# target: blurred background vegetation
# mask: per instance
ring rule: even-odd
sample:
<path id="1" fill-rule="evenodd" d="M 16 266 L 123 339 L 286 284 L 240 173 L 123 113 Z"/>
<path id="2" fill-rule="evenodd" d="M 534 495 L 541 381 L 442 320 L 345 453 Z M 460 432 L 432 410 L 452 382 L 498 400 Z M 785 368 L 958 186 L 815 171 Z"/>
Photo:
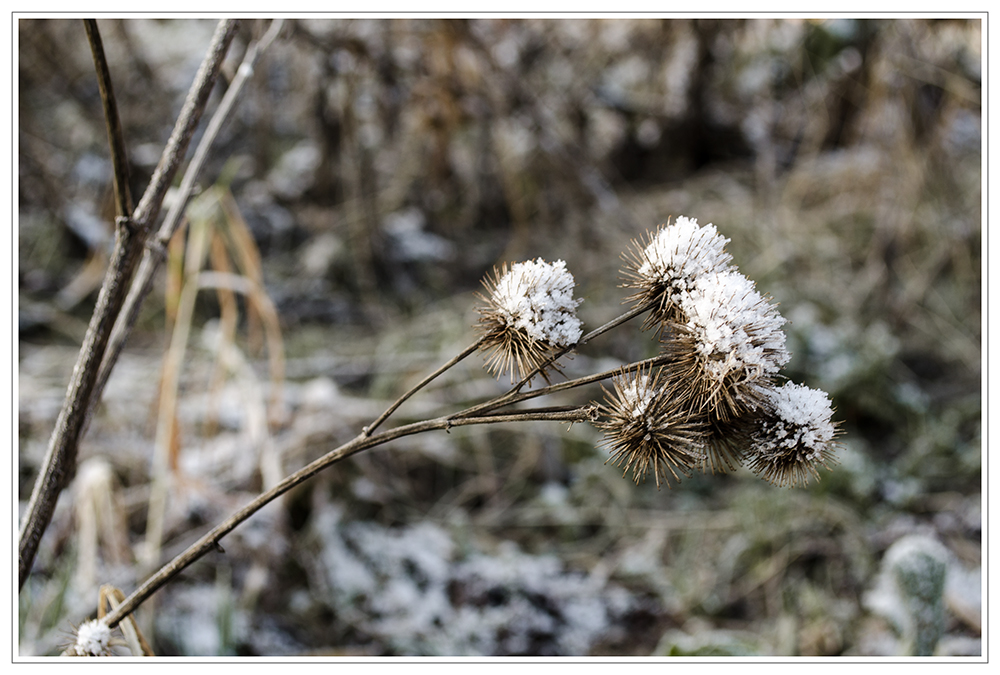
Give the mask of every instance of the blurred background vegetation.
<path id="1" fill-rule="evenodd" d="M 287 20 L 222 132 L 170 259 L 81 446 L 81 470 L 62 499 L 19 603 L 20 654 L 55 654 L 75 623 L 93 614 L 102 582 L 130 591 L 141 581 L 151 484 L 168 485 L 162 555 L 171 557 L 265 486 L 352 437 L 402 391 L 472 341 L 479 280 L 495 264 L 533 258 L 564 259 L 576 278 L 584 324 L 593 328 L 621 312 L 620 256 L 631 240 L 681 214 L 718 226 L 741 270 L 780 304 L 793 358 L 784 374 L 830 393 L 844 432 L 839 464 L 805 489 L 777 489 L 748 473 L 694 477 L 669 490 L 623 480 L 591 427 L 540 424 L 460 429 L 404 439 L 336 465 L 253 518 L 154 597 L 139 616 L 157 654 L 836 655 L 981 654 L 981 22 L 977 20 L 515 20 Z M 92 61 L 80 21 L 18 21 L 19 495 L 29 496 L 108 260 L 113 210 L 110 160 Z M 142 194 L 214 28 L 212 20 L 100 20 L 132 164 L 132 195 Z M 150 475 L 164 353 L 178 324 L 190 326 L 167 476 Z M 503 391 L 474 357 L 398 411 L 405 422 Z M 598 339 L 565 365 L 569 377 L 654 354 L 657 345 L 633 323 Z M 261 280 L 276 313 L 223 290 L 202 289 L 190 316 L 177 309 L 186 268 Z M 246 21 L 230 53 L 228 76 L 268 21 Z M 908 619 L 927 606 L 935 620 L 915 628 Z M 599 386 L 569 401 L 600 397 Z"/>

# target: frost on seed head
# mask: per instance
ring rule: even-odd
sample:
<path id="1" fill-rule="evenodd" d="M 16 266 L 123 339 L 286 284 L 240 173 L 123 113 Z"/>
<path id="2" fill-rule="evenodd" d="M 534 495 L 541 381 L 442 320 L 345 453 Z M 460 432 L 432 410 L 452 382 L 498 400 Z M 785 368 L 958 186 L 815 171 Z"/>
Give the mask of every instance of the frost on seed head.
<path id="1" fill-rule="evenodd" d="M 494 303 L 508 325 L 524 330 L 530 338 L 556 346 L 567 346 L 577 343 L 582 333 L 581 322 L 574 313 L 581 301 L 573 298 L 575 282 L 564 261 L 559 260 L 549 265 L 540 258 L 535 261 L 516 263 L 499 279 L 493 292 Z"/>
<path id="2" fill-rule="evenodd" d="M 696 219 L 680 216 L 674 223 L 663 226 L 644 245 L 633 241 L 634 249 L 626 254 L 625 286 L 638 289 L 629 299 L 641 304 L 652 301 L 656 303 L 645 327 L 661 324 L 675 318 L 677 297 L 680 293 L 690 290 L 696 280 L 705 275 L 722 272 L 728 269 L 732 258 L 724 247 L 729 240 L 718 234 L 714 225 L 699 226 Z"/>
<path id="3" fill-rule="evenodd" d="M 784 345 L 783 319 L 772 305 L 754 289 L 753 283 L 733 268 L 725 272 L 701 276 L 690 290 L 679 295 L 677 319 L 667 324 L 664 352 L 673 356 L 669 369 L 671 382 L 686 383 L 694 409 L 707 413 L 713 422 L 726 422 L 761 409 L 768 390 L 773 387 L 773 380 L 789 357 Z"/>
<path id="4" fill-rule="evenodd" d="M 642 277 L 681 287 L 704 274 L 724 271 L 731 260 L 731 256 L 724 249 L 729 240 L 720 235 L 713 224 L 699 226 L 696 219 L 680 216 L 674 223 L 660 229 L 643 251 L 643 262 L 637 271 Z"/>
<path id="5" fill-rule="evenodd" d="M 624 287 L 634 289 L 626 301 L 634 303 L 635 311 L 650 310 L 642 328 L 655 328 L 661 341 L 662 387 L 681 403 L 673 406 L 674 421 L 682 419 L 698 426 L 698 438 L 687 447 L 698 446 L 701 471 L 724 472 L 749 459 L 754 470 L 772 482 L 784 485 L 804 483 L 834 456 L 836 429 L 830 419 L 832 412 L 824 393 L 791 386 L 776 389 L 780 369 L 790 361 L 782 328 L 785 322 L 770 297 L 759 294 L 754 283 L 738 271 L 725 247 L 729 240 L 720 235 L 713 224 L 699 226 L 695 219 L 681 216 L 625 251 Z M 606 418 L 601 425 L 617 459 L 644 472 L 672 443 L 663 440 L 654 448 L 649 441 L 657 436 L 642 429 L 658 427 L 651 420 L 663 408 L 661 396 L 648 401 L 638 395 L 647 388 L 646 381 L 635 375 L 631 380 L 615 380 L 616 396 L 603 408 Z"/>
<path id="6" fill-rule="evenodd" d="M 774 414 L 778 421 L 773 437 L 784 447 L 802 446 L 809 449 L 814 453 L 818 453 L 832 440 L 835 433 L 834 425 L 831 420 L 832 410 L 829 398 L 825 392 L 787 381 L 782 387 L 775 389 L 770 399 Z M 781 432 L 777 432 L 777 426 L 781 426 Z"/>
<path id="7" fill-rule="evenodd" d="M 617 390 L 620 408 L 623 413 L 630 415 L 633 420 L 642 420 L 654 401 L 656 392 L 650 379 L 650 375 L 638 375 L 634 378 L 624 378 L 619 380 Z"/>
<path id="8" fill-rule="evenodd" d="M 669 487 L 668 472 L 676 482 L 680 480 L 679 474 L 689 476 L 692 468 L 704 462 L 704 438 L 703 425 L 692 418 L 687 409 L 680 405 L 682 398 L 665 386 L 661 371 L 624 371 L 613 379 L 614 392 L 606 392 L 606 402 L 598 407 L 603 419 L 596 425 L 606 433 L 604 443 L 613 452 L 609 460 L 622 467 L 625 473 L 632 469 L 636 483 L 644 479 L 647 472 L 652 472 L 658 487 L 666 481 Z"/>
<path id="9" fill-rule="evenodd" d="M 833 412 L 830 401 L 825 392 L 787 381 L 783 386 L 772 390 L 769 395 L 769 409 L 751 438 L 751 469 L 767 480 L 778 485 L 793 485 L 807 483 L 809 476 L 817 476 L 816 465 L 826 465 L 833 458 L 837 429 L 832 419 Z"/>
<path id="10" fill-rule="evenodd" d="M 479 310 L 481 317 L 479 326 L 486 339 L 481 347 L 492 351 L 487 367 L 496 372 L 511 370 L 513 379 L 513 364 L 523 376 L 542 363 L 552 350 L 577 344 L 582 334 L 582 322 L 576 317 L 576 308 L 582 301 L 573 297 L 575 282 L 564 261 L 548 263 L 540 259 L 518 263 L 495 271 L 495 281 L 488 279 L 483 282 L 489 292 L 486 307 Z"/>
<path id="11" fill-rule="evenodd" d="M 763 376 L 775 374 L 790 358 L 785 346 L 785 336 L 781 328 L 785 321 L 771 304 L 755 290 L 753 282 L 735 270 L 724 272 L 705 275 L 697 279 L 690 290 L 681 295 L 679 304 L 687 326 L 697 340 L 697 349 L 704 359 L 708 373 L 721 380 L 731 371 L 743 369 L 749 376 Z"/>
<path id="12" fill-rule="evenodd" d="M 64 654 L 70 656 L 111 656 L 111 629 L 101 620 L 91 620 L 82 624 L 77 631 L 76 641 L 65 650 Z"/>

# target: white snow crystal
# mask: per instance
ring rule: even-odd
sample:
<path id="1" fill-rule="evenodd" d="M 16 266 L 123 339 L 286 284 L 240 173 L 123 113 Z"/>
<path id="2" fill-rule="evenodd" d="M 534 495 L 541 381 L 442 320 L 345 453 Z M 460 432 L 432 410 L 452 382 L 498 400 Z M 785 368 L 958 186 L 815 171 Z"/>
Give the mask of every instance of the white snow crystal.
<path id="1" fill-rule="evenodd" d="M 655 393 L 649 385 L 649 375 L 639 375 L 630 377 L 626 376 L 622 377 L 619 382 L 620 400 L 623 408 L 631 410 L 632 418 L 638 420 L 643 418 L 654 398 Z"/>
<path id="2" fill-rule="evenodd" d="M 758 377 L 775 373 L 790 359 L 785 346 L 785 336 L 781 328 L 785 321 L 771 304 L 755 290 L 753 282 L 734 269 L 723 272 L 703 275 L 694 281 L 691 290 L 680 294 L 680 307 L 687 319 L 687 324 L 698 340 L 698 349 L 705 358 L 709 372 L 720 379 L 730 372 L 741 368 Z"/>
<path id="3" fill-rule="evenodd" d="M 680 216 L 675 222 L 659 230 L 642 254 L 643 264 L 637 269 L 640 276 L 652 282 L 664 283 L 677 291 L 687 288 L 698 278 L 706 274 L 721 272 L 727 269 L 732 257 L 724 249 L 729 240 L 718 234 L 714 225 L 699 226 L 696 219 Z"/>
<path id="4" fill-rule="evenodd" d="M 535 261 L 529 261 L 513 264 L 510 270 L 499 279 L 493 293 L 493 299 L 507 325 L 522 329 L 533 339 L 557 346 L 568 346 L 576 343 L 582 335 L 582 322 L 575 316 L 576 307 L 583 301 L 573 298 L 575 281 L 562 259 L 550 264 L 540 258 Z"/>
<path id="5" fill-rule="evenodd" d="M 75 644 L 70 647 L 70 652 L 78 656 L 105 656 L 110 655 L 111 629 L 101 620 L 90 620 L 82 624 L 77 631 L 77 638 Z"/>
<path id="6" fill-rule="evenodd" d="M 799 448 L 807 453 L 806 460 L 821 460 L 824 449 L 828 448 L 835 435 L 835 426 L 831 420 L 832 410 L 829 398 L 825 392 L 787 381 L 782 387 L 774 389 L 769 397 L 776 418 L 773 423 L 766 423 L 764 431 L 769 445 L 773 450 Z"/>

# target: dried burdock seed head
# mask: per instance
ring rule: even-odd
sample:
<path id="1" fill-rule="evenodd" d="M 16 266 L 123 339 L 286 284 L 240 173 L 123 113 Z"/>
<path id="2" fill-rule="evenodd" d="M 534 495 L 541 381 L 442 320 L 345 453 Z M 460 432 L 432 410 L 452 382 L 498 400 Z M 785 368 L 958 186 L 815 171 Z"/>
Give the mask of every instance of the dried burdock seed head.
<path id="1" fill-rule="evenodd" d="M 724 421 L 709 419 L 707 426 L 706 454 L 704 463 L 701 468 L 703 472 L 715 474 L 733 472 L 742 462 L 750 442 L 751 433 L 756 427 L 756 418 L 752 414 Z"/>
<path id="2" fill-rule="evenodd" d="M 756 291 L 753 282 L 733 269 L 724 272 L 704 275 L 697 279 L 690 290 L 680 294 L 678 304 L 681 314 L 681 324 L 671 328 L 668 338 L 669 349 L 675 353 L 677 364 L 672 370 L 688 377 L 696 410 L 709 413 L 715 420 L 726 421 L 760 408 L 773 386 L 773 381 L 780 368 L 788 362 L 789 355 L 785 347 L 785 336 L 781 328 L 785 321 L 770 302 Z"/>
<path id="3" fill-rule="evenodd" d="M 679 324 L 669 324 L 667 338 L 663 343 L 663 353 L 669 356 L 668 364 L 662 367 L 666 388 L 676 393 L 680 404 L 687 408 L 690 418 L 702 420 L 705 431 L 704 462 L 698 467 L 702 472 L 721 473 L 733 472 L 741 462 L 749 439 L 749 429 L 766 397 L 762 392 L 752 400 L 747 400 L 736 380 L 735 373 L 721 382 L 708 376 L 698 349 L 698 343 L 689 327 Z"/>
<path id="4" fill-rule="evenodd" d="M 478 309 L 481 317 L 477 327 L 485 338 L 480 349 L 487 352 L 487 369 L 497 375 L 508 370 L 514 383 L 516 369 L 519 377 L 524 377 L 541 365 L 555 350 L 575 344 L 582 335 L 582 323 L 576 316 L 576 307 L 583 301 L 573 298 L 575 282 L 563 260 L 548 264 L 540 258 L 495 269 L 483 282 L 488 292 L 487 296 L 480 296 L 487 305 Z"/>
<path id="5" fill-rule="evenodd" d="M 633 241 L 633 247 L 622 256 L 627 264 L 623 271 L 624 287 L 636 289 L 626 300 L 640 306 L 654 301 L 654 306 L 644 324 L 644 328 L 661 327 L 668 322 L 679 319 L 678 295 L 691 289 L 696 279 L 707 274 L 722 272 L 728 269 L 732 258 L 724 247 L 729 240 L 718 234 L 714 225 L 699 226 L 696 219 L 679 216 L 674 223 L 661 226 L 654 235 L 647 235 L 646 241 Z"/>
<path id="6" fill-rule="evenodd" d="M 701 465 L 704 460 L 704 436 L 703 425 L 689 415 L 681 397 L 663 386 L 664 382 L 660 370 L 624 371 L 613 379 L 613 393 L 605 390 L 606 402 L 598 407 L 602 418 L 596 425 L 605 432 L 604 444 L 613 452 L 609 460 L 622 467 L 625 475 L 632 468 L 636 484 L 652 471 L 658 488 L 665 482 L 669 487 L 668 472 L 676 482 L 680 480 L 679 474 L 689 476 L 692 469 Z"/>
<path id="7" fill-rule="evenodd" d="M 727 389 L 725 383 L 710 375 L 699 336 L 692 327 L 682 323 L 668 322 L 664 326 L 661 336 L 661 353 L 669 359 L 663 369 L 667 385 L 683 395 L 692 413 L 707 416 L 707 411 L 718 408 L 720 398 L 726 395 Z"/>
<path id="8" fill-rule="evenodd" d="M 91 620 L 85 622 L 77 628 L 75 642 L 68 646 L 62 654 L 66 656 L 111 656 L 112 630 L 101 620 Z"/>
<path id="9" fill-rule="evenodd" d="M 829 467 L 835 456 L 839 431 L 831 419 L 833 412 L 829 398 L 824 392 L 793 383 L 786 383 L 770 393 L 768 411 L 758 422 L 750 438 L 748 461 L 749 468 L 766 480 L 778 486 L 806 485 L 810 477 L 818 477 L 817 465 Z"/>

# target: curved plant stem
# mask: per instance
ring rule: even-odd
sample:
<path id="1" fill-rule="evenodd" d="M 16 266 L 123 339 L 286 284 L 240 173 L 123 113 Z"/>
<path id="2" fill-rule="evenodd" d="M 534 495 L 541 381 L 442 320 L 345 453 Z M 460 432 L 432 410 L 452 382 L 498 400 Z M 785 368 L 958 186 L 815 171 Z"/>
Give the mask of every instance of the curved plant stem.
<path id="1" fill-rule="evenodd" d="M 645 360 L 607 370 L 603 372 L 566 381 L 525 392 L 518 392 L 515 388 L 492 400 L 471 407 L 464 411 L 455 414 L 455 417 L 489 414 L 493 410 L 534 398 L 583 386 L 608 379 L 622 372 L 630 372 L 641 368 L 663 364 L 673 358 L 665 353 Z"/>
<path id="2" fill-rule="evenodd" d="M 458 354 L 426 377 L 404 394 L 374 421 L 363 429 L 363 435 L 369 436 L 403 403 L 413 395 L 433 380 L 452 367 L 477 350 L 485 340 L 485 335 Z"/>
<path id="3" fill-rule="evenodd" d="M 398 399 L 371 424 L 363 429 L 363 434 L 368 437 L 403 403 L 425 386 L 452 367 L 480 348 L 487 337 L 482 336 L 474 343 L 427 376 Z M 638 315 L 648 310 L 653 303 L 634 308 L 582 337 L 577 343 L 563 348 L 550 357 L 526 376 L 512 388 L 510 395 L 516 394 L 536 375 L 549 365 L 565 354 Z M 537 391 L 548 393 L 555 390 L 547 387 Z M 596 380 L 590 380 L 586 382 L 581 382 L 573 386 L 579 386 Z M 507 403 L 501 403 L 492 407 L 500 407 Z M 606 375 L 596 379 L 607 379 Z"/>
<path id="4" fill-rule="evenodd" d="M 646 360 L 526 392 L 511 391 L 490 401 L 453 414 L 402 426 L 374 434 L 371 425 L 354 439 L 292 474 L 271 489 L 259 496 L 202 537 L 185 551 L 165 565 L 122 603 L 107 619 L 110 626 L 114 626 L 178 573 L 210 550 L 217 549 L 219 540 L 265 505 L 329 466 L 363 450 L 406 436 L 429 431 L 469 425 L 532 421 L 562 421 L 569 422 L 596 421 L 598 408 L 592 404 L 515 411 L 508 413 L 497 413 L 495 409 L 540 396 L 570 389 L 607 379 L 625 370 L 629 371 L 665 362 L 670 356 L 662 354 Z M 472 352 L 477 343 L 431 374 L 437 376 Z M 433 378 L 429 376 L 396 403 L 399 403 Z M 637 312 L 631 312 L 622 316 L 632 318 Z M 387 418 L 389 413 L 382 413 L 380 420 Z M 616 319 L 614 325 L 623 322 Z"/>
<path id="5" fill-rule="evenodd" d="M 503 395 L 453 414 L 397 427 L 383 432 L 375 431 L 400 405 L 434 379 L 477 350 L 485 338 L 481 338 L 423 379 L 398 399 L 355 438 L 292 474 L 256 498 L 206 534 L 150 577 L 110 614 L 105 619 L 109 626 L 113 627 L 177 574 L 211 550 L 221 550 L 218 541 L 268 503 L 335 463 L 363 450 L 406 436 L 429 431 L 469 425 L 532 421 L 596 421 L 598 412 L 595 405 L 552 407 L 502 413 L 495 410 L 521 401 L 607 379 L 622 371 L 622 367 L 525 392 L 519 391 L 535 373 L 531 374 Z M 572 349 L 585 343 L 647 310 L 650 306 L 640 306 L 625 313 L 588 334 L 575 344 L 550 357 L 549 364 Z M 668 356 L 660 356 L 623 367 L 628 371 L 663 362 Z"/>
<path id="6" fill-rule="evenodd" d="M 406 425 L 370 435 L 362 434 L 292 474 L 269 490 L 263 493 L 206 534 L 150 577 L 134 592 L 104 618 L 108 626 L 114 627 L 161 587 L 185 568 L 211 550 L 220 550 L 219 540 L 267 504 L 331 465 L 363 450 L 406 436 L 433 430 L 447 430 L 453 427 L 507 422 L 548 421 L 581 422 L 595 420 L 596 408 L 592 404 L 582 406 L 550 408 L 519 411 L 506 414 L 493 414 L 476 417 L 445 416 Z"/>

